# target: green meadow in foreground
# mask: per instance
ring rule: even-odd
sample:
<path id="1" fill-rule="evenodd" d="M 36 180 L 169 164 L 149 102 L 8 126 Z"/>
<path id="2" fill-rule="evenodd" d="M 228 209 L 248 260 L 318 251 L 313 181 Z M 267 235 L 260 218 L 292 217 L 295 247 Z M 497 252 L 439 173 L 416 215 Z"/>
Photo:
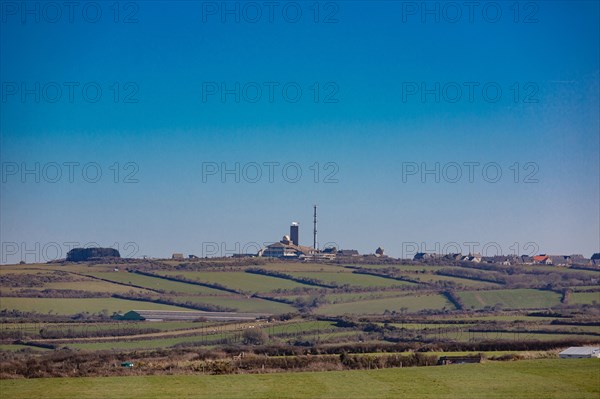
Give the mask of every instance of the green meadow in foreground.
<path id="1" fill-rule="evenodd" d="M 600 396 L 600 359 L 583 359 L 573 360 L 547 359 L 515 362 L 490 362 L 479 364 L 359 371 L 287 373 L 283 374 L 199 376 L 145 376 L 90 378 L 10 380 L 0 381 L 2 396 L 13 399 L 42 397 L 47 398 L 104 398 L 231 398 L 337 398 L 341 399 L 362 398 L 404 398 L 417 399 L 434 398 L 487 399 L 491 398 L 596 399 Z"/>

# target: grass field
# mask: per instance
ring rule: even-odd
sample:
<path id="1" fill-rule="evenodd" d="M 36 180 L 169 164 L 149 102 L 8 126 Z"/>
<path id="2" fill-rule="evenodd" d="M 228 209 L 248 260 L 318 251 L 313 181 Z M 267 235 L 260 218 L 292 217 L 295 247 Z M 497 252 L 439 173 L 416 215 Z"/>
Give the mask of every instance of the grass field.
<path id="1" fill-rule="evenodd" d="M 466 307 L 482 308 L 499 304 L 506 309 L 520 309 L 549 308 L 560 304 L 561 295 L 555 292 L 530 289 L 514 289 L 510 290 L 476 291 L 469 291 L 459 292 L 458 294 L 463 301 Z"/>
<path id="2" fill-rule="evenodd" d="M 138 340 L 128 340 L 104 342 L 69 343 L 60 345 L 73 349 L 90 350 L 127 350 L 150 349 L 168 348 L 178 344 L 189 343 L 196 343 L 200 344 L 206 342 L 214 342 L 217 340 L 225 338 L 228 336 L 233 335 L 233 333 L 216 333 L 218 334 L 178 337 L 174 337 L 154 339 Z"/>
<path id="3" fill-rule="evenodd" d="M 484 316 L 475 314 L 471 316 L 466 316 L 457 317 L 453 315 L 451 316 L 442 316 L 442 318 L 447 317 L 453 320 L 476 321 L 476 320 L 491 321 L 522 321 L 539 322 L 543 322 L 553 320 L 557 318 L 553 317 L 531 316 L 520 314 L 508 314 L 488 315 Z"/>
<path id="4" fill-rule="evenodd" d="M 140 301 L 135 301 L 112 298 L 24 298 L 2 297 L 0 300 L 0 309 L 14 309 L 22 311 L 42 313 L 42 314 L 51 313 L 62 315 L 70 315 L 82 312 L 97 313 L 106 310 L 110 315 L 114 312 L 126 312 L 130 310 L 190 310 L 185 308 Z"/>
<path id="5" fill-rule="evenodd" d="M 575 292 L 571 294 L 569 301 L 570 304 L 594 304 L 592 303 L 600 304 L 600 292 Z"/>
<path id="6" fill-rule="evenodd" d="M 331 265 L 327 264 L 317 263 L 293 263 L 278 263 L 262 265 L 261 264 L 260 268 L 272 271 L 276 271 L 288 273 L 291 272 L 333 272 L 331 273 L 349 271 L 343 266 Z"/>
<path id="7" fill-rule="evenodd" d="M 60 290 L 82 290 L 82 288 L 86 291 L 102 292 L 109 293 L 125 293 L 131 291 L 148 294 L 151 292 L 146 290 L 107 282 L 90 278 L 86 278 L 80 281 L 68 282 L 47 283 L 44 288 Z"/>
<path id="8" fill-rule="evenodd" d="M 89 275 L 126 284 L 131 284 L 149 288 L 156 290 L 163 290 L 167 292 L 173 291 L 180 293 L 207 295 L 222 295 L 223 291 L 191 284 L 182 283 L 133 273 L 121 272 L 106 272 L 102 273 L 88 273 Z"/>
<path id="9" fill-rule="evenodd" d="M 408 286 L 413 286 L 416 284 L 376 276 L 361 274 L 355 274 L 347 271 L 338 273 L 326 272 L 292 272 L 288 274 L 298 277 L 304 277 L 316 279 L 328 283 L 334 283 L 338 285 L 345 285 L 365 287 L 381 287 Z"/>
<path id="10" fill-rule="evenodd" d="M 550 265 L 520 265 L 519 267 L 526 271 L 544 271 L 550 273 L 555 272 L 558 270 L 564 271 L 575 274 L 600 277 L 600 271 L 578 269 L 568 268 Z"/>
<path id="11" fill-rule="evenodd" d="M 385 310 L 401 312 L 404 307 L 410 312 L 414 312 L 425 309 L 441 309 L 444 307 L 454 309 L 454 307 L 444 296 L 433 294 L 432 295 L 411 296 L 378 299 L 370 300 L 361 300 L 363 301 L 325 305 L 317 309 L 316 313 L 321 314 L 380 314 L 385 312 Z"/>
<path id="12" fill-rule="evenodd" d="M 159 274 L 172 275 L 181 275 L 188 279 L 197 280 L 202 282 L 217 283 L 234 289 L 252 293 L 268 293 L 280 289 L 286 290 L 301 287 L 309 287 L 309 286 L 289 280 L 267 276 L 242 272 L 165 272 Z"/>
<path id="13" fill-rule="evenodd" d="M 597 399 L 600 395 L 599 359 L 561 360 L 552 359 L 512 362 L 491 362 L 480 364 L 360 371 L 291 373 L 256 375 L 249 374 L 217 376 L 142 376 L 94 378 L 0 380 L 0 390 L 6 398 L 21 399 L 38 397 L 51 398 L 103 399 L 144 398 L 247 398 L 322 398 L 337 399 L 392 398 L 429 399 L 433 398 L 490 399 L 523 398 L 534 399 Z"/>
<path id="14" fill-rule="evenodd" d="M 564 340 L 577 338 L 579 340 L 591 343 L 598 341 L 598 335 L 592 335 L 556 334 L 539 334 L 525 331 L 519 332 L 471 332 L 465 331 L 451 332 L 440 331 L 442 332 L 432 332 L 431 335 L 436 338 L 441 338 L 450 339 L 458 342 L 485 341 L 512 341 L 517 342 L 525 340 L 547 341 Z"/>
<path id="15" fill-rule="evenodd" d="M 181 321 L 134 322 L 127 322 L 122 321 L 118 322 L 94 323 L 0 323 L 0 332 L 15 331 L 30 332 L 28 333 L 37 332 L 42 328 L 50 331 L 95 332 L 107 330 L 139 330 L 154 329 L 162 331 L 169 331 L 193 329 L 218 324 L 218 322 L 203 322 Z"/>
<path id="16" fill-rule="evenodd" d="M 407 292 L 395 291 L 375 291 L 352 293 L 338 293 L 326 294 L 325 298 L 327 302 L 332 303 L 354 302 L 359 301 L 374 299 L 405 296 L 414 295 L 414 293 Z"/>
<path id="17" fill-rule="evenodd" d="M 497 283 L 479 281 L 468 279 L 440 275 L 430 274 L 414 274 L 410 273 L 412 274 L 407 274 L 408 277 L 413 278 L 420 281 L 427 282 L 441 282 L 446 281 L 451 282 L 462 285 L 466 287 L 485 288 L 495 288 L 502 287 L 502 285 Z"/>
<path id="18" fill-rule="evenodd" d="M 50 349 L 43 348 L 37 347 L 24 345 L 12 344 L 0 344 L 0 351 L 14 351 L 29 350 L 41 352 L 48 351 L 52 350 Z"/>
<path id="19" fill-rule="evenodd" d="M 200 304 L 210 304 L 235 309 L 241 312 L 254 312 L 279 314 L 283 313 L 294 312 L 295 308 L 288 304 L 271 301 L 255 298 L 249 298 L 239 295 L 217 296 L 194 297 L 190 296 L 172 297 L 178 301 L 183 302 L 191 301 L 189 302 Z"/>

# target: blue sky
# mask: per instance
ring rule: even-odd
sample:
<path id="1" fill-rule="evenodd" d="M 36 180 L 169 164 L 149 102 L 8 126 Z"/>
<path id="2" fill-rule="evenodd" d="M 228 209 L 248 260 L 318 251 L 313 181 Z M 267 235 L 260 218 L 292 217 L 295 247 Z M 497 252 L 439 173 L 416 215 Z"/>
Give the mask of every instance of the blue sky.
<path id="1" fill-rule="evenodd" d="M 368 253 L 381 245 L 392 256 L 410 255 L 406 248 L 441 249 L 458 242 L 463 252 L 498 246 L 503 253 L 580 253 L 589 256 L 600 249 L 599 2 L 514 2 L 482 2 L 469 22 L 469 10 L 457 3 L 463 17 L 452 23 L 456 10 L 444 3 L 429 2 L 426 7 L 441 14 L 422 13 L 422 2 L 360 1 L 320 2 L 316 17 L 314 2 L 280 2 L 269 22 L 266 3 L 226 2 L 230 10 L 240 9 L 239 23 L 234 14 L 221 14 L 224 2 L 120 2 L 117 16 L 112 2 L 79 2 L 70 22 L 68 9 L 60 9 L 60 18 L 46 2 L 27 2 L 24 17 L 21 2 L 3 2 L 0 16 L 1 134 L 2 179 L 0 198 L 3 263 L 52 258 L 55 242 L 63 253 L 72 242 L 124 247 L 133 241 L 135 249 L 123 254 L 167 256 L 174 252 L 210 256 L 216 242 L 221 255 L 280 239 L 292 221 L 300 222 L 302 244 L 311 244 L 312 204 L 319 204 L 319 241 Z M 419 174 L 422 168 L 434 169 L 439 164 L 439 177 Z M 203 167 L 218 166 L 217 174 L 203 176 Z M 220 168 L 236 169 L 240 171 L 220 177 Z M 234 90 L 239 83 L 239 100 L 222 90 Z M 253 183 L 255 165 L 260 165 L 262 176 Z M 262 11 L 262 19 L 252 23 L 255 9 Z M 468 163 L 474 167 L 473 182 L 468 181 Z M 268 162 L 276 173 L 270 183 Z M 73 165 L 72 183 L 65 163 Z M 416 165 L 417 174 L 402 174 Z M 455 179 L 456 164 L 460 166 L 461 178 Z M 102 12 L 97 22 L 92 22 L 98 9 Z M 294 23 L 295 9 L 303 13 Z M 297 168 L 303 175 L 293 182 Z M 62 175 L 54 179 L 57 164 Z"/>

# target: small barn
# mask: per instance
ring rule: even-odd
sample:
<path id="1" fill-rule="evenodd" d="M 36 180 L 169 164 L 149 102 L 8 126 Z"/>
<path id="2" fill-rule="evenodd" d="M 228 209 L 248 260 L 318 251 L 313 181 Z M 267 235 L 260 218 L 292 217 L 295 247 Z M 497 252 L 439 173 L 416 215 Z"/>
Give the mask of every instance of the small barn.
<path id="1" fill-rule="evenodd" d="M 587 358 L 600 358 L 600 347 L 571 347 L 559 353 L 559 357 L 562 359 Z"/>

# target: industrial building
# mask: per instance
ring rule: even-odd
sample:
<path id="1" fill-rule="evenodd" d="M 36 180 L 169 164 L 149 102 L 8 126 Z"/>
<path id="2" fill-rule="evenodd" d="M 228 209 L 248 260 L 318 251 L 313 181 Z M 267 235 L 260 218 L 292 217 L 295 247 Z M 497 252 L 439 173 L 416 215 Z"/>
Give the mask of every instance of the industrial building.
<path id="1" fill-rule="evenodd" d="M 289 235 L 284 235 L 281 241 L 269 245 L 259 251 L 258 256 L 277 258 L 292 259 L 297 258 L 301 259 L 309 256 L 314 257 L 320 253 L 316 248 L 317 226 L 317 206 L 314 204 L 314 216 L 313 239 L 313 247 L 303 246 L 299 244 L 299 225 L 296 221 L 291 223 Z"/>
<path id="2" fill-rule="evenodd" d="M 260 251 L 258 255 L 260 256 L 278 258 L 300 258 L 313 255 L 319 252 L 313 249 L 315 248 L 298 245 L 291 240 L 290 236 L 286 235 L 278 242 L 269 245 Z M 290 227 L 299 227 L 293 225 Z"/>
<path id="3" fill-rule="evenodd" d="M 297 246 L 299 245 L 299 226 L 297 222 L 292 222 L 292 223 L 290 227 L 290 238 L 293 244 Z"/>
<path id="4" fill-rule="evenodd" d="M 562 359 L 589 358 L 600 358 L 600 347 L 571 347 L 559 353 L 559 357 Z"/>
<path id="5" fill-rule="evenodd" d="M 339 251 L 334 247 L 326 248 L 320 251 L 317 247 L 317 207 L 315 204 L 313 218 L 313 247 L 300 245 L 299 240 L 299 223 L 295 222 L 291 222 L 289 235 L 284 235 L 282 239 L 261 249 L 256 256 L 285 259 L 314 260 L 332 260 L 339 256 L 360 256 L 357 250 L 343 250 Z M 381 248 L 381 254 L 383 257 L 383 251 Z"/>

